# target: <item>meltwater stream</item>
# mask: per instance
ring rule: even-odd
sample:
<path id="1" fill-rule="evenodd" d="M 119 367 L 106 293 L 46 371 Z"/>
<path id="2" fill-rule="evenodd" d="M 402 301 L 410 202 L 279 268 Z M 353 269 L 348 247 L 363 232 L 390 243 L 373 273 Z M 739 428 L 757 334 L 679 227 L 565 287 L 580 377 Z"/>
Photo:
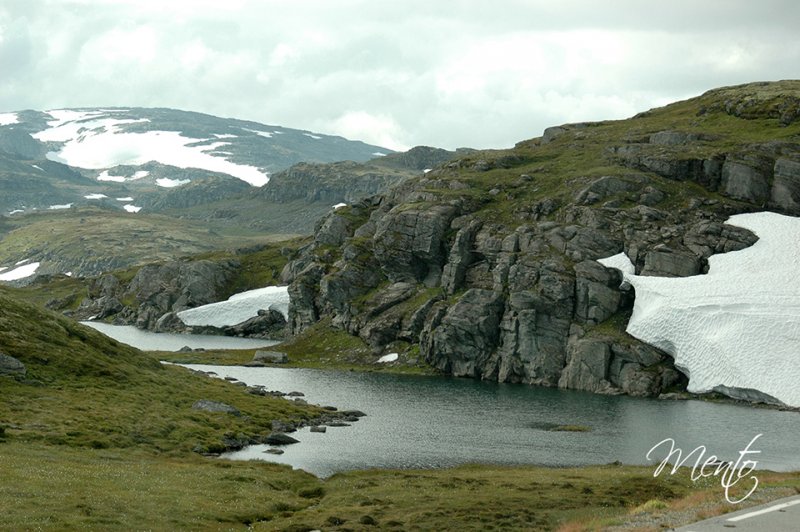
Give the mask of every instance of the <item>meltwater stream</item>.
<path id="1" fill-rule="evenodd" d="M 233 377 L 250 385 L 264 385 L 268 390 L 301 391 L 311 403 L 365 411 L 367 416 L 347 427 L 328 427 L 326 433 L 311 433 L 307 427 L 292 435 L 302 443 L 284 446 L 284 455 L 265 454 L 268 446 L 258 445 L 225 455 L 231 459 L 259 459 L 288 464 L 322 477 L 344 470 L 372 468 L 435 468 L 467 463 L 564 465 L 606 464 L 617 460 L 626 464 L 656 465 L 667 453 L 656 453 L 657 461 L 646 460 L 647 451 L 660 441 L 671 437 L 685 454 L 704 444 L 708 452 L 724 460 L 735 460 L 756 434 L 763 434 L 750 448 L 762 452 L 747 458 L 757 460 L 759 469 L 800 470 L 800 414 L 729 404 L 716 404 L 700 401 L 664 401 L 623 396 L 602 396 L 589 393 L 461 379 L 322 370 L 190 365 L 191 368 Z M 556 432 L 549 430 L 555 425 L 583 425 L 592 429 L 587 432 Z"/>

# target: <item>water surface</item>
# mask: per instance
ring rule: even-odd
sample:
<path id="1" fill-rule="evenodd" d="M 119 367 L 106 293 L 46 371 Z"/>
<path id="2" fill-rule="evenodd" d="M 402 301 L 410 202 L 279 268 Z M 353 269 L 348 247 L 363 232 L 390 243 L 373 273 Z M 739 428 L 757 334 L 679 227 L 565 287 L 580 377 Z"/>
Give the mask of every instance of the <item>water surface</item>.
<path id="1" fill-rule="evenodd" d="M 618 396 L 602 396 L 591 393 L 460 379 L 289 368 L 257 368 L 193 365 L 189 367 L 236 378 L 250 385 L 263 385 L 272 390 L 304 392 L 309 402 L 346 409 L 360 409 L 368 415 L 349 427 L 329 427 L 326 433 L 312 433 L 306 428 L 293 434 L 301 443 L 283 447 L 285 455 L 264 454 L 267 446 L 257 445 L 225 456 L 232 459 L 260 459 L 289 464 L 324 477 L 339 471 L 369 468 L 437 468 L 472 462 L 502 464 L 535 464 L 556 466 L 602 464 L 619 460 L 626 464 L 656 464 L 663 459 L 667 451 L 654 453 L 655 462 L 646 460 L 647 451 L 665 438 L 673 438 L 685 454 L 702 445 L 723 460 L 733 460 L 759 432 L 763 434 L 750 449 L 763 451 L 755 457 L 760 468 L 779 470 L 800 470 L 800 415 L 796 413 L 698 401 L 665 401 Z M 555 432 L 548 429 L 555 425 L 585 425 L 591 432 Z"/>
<path id="2" fill-rule="evenodd" d="M 156 333 L 139 329 L 133 326 L 120 326 L 97 322 L 87 321 L 82 323 L 120 342 L 143 350 L 164 351 L 179 351 L 184 347 L 210 349 L 251 349 L 270 346 L 280 342 L 270 340 L 263 340 L 223 336 L 188 334 L 164 333 Z"/>

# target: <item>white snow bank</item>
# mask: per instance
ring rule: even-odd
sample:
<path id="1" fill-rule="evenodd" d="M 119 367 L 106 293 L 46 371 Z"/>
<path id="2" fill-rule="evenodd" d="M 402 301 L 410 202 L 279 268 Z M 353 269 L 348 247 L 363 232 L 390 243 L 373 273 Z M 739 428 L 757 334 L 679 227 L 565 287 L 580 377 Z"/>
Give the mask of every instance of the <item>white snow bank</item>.
<path id="1" fill-rule="evenodd" d="M 136 180 L 141 179 L 148 176 L 150 172 L 143 170 L 139 170 L 141 171 L 136 171 L 132 177 L 131 180 Z"/>
<path id="2" fill-rule="evenodd" d="M 0 281 L 11 281 L 23 279 L 32 276 L 41 264 L 38 262 L 33 262 L 13 269 L 4 273 L 0 273 Z"/>
<path id="3" fill-rule="evenodd" d="M 320 136 L 309 133 L 304 133 L 302 134 L 313 139 L 318 140 L 322 139 L 322 137 Z"/>
<path id="4" fill-rule="evenodd" d="M 25 212 L 24 209 L 16 209 L 9 212 L 9 215 L 12 215 Z"/>
<path id="5" fill-rule="evenodd" d="M 124 210 L 130 213 L 137 213 L 142 210 L 142 207 L 131 205 L 133 204 L 128 204 L 123 206 Z"/>
<path id="6" fill-rule="evenodd" d="M 398 353 L 390 353 L 381 357 L 376 361 L 379 363 L 387 363 L 397 361 L 399 357 Z"/>
<path id="7" fill-rule="evenodd" d="M 85 199 L 94 200 L 103 199 L 108 197 L 107 195 L 100 193 L 93 193 L 84 196 Z"/>
<path id="8" fill-rule="evenodd" d="M 633 266 L 624 254 L 600 260 L 601 264 L 620 269 L 626 281 L 635 287 L 636 293 L 633 313 L 627 328 L 629 334 L 672 355 L 676 363 L 690 378 L 688 390 L 692 392 L 720 391 L 735 396 L 754 390 L 770 396 L 790 406 L 800 407 L 800 262 L 800 218 L 764 212 L 732 216 L 726 223 L 753 231 L 760 239 L 750 248 L 709 257 L 709 274 L 683 278 L 644 277 L 630 273 Z"/>
<path id="9" fill-rule="evenodd" d="M 188 179 L 176 179 L 164 178 L 160 178 L 156 180 L 157 186 L 165 188 L 173 188 L 181 186 L 192 182 Z"/>
<path id="10" fill-rule="evenodd" d="M 134 198 L 132 197 L 120 197 L 115 199 L 118 201 L 123 202 L 129 202 L 134 201 Z"/>
<path id="11" fill-rule="evenodd" d="M 51 210 L 58 210 L 69 209 L 71 208 L 73 204 L 71 203 L 67 203 L 69 204 L 62 204 L 50 205 L 49 208 Z"/>
<path id="12" fill-rule="evenodd" d="M 178 316 L 186 325 L 195 326 L 207 325 L 219 327 L 236 325 L 256 316 L 259 310 L 272 308 L 281 312 L 284 316 L 288 317 L 289 294 L 287 286 L 273 286 L 239 293 L 233 296 L 226 301 L 211 304 L 179 312 Z"/>
<path id="13" fill-rule="evenodd" d="M 374 152 L 371 154 L 377 157 L 382 157 L 387 155 L 386 153 L 378 152 Z"/>
<path id="14" fill-rule="evenodd" d="M 339 209 L 347 206 L 347 204 L 345 203 L 338 203 L 334 205 L 331 207 L 335 210 L 337 210 Z"/>
<path id="15" fill-rule="evenodd" d="M 0 126 L 15 124 L 19 122 L 18 118 L 16 113 L 0 113 Z"/>

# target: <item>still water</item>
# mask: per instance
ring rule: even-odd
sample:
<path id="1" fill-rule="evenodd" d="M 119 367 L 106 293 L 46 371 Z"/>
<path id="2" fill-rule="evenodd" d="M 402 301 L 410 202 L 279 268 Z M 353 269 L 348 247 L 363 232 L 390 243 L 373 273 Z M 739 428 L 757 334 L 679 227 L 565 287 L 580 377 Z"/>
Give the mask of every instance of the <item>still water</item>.
<path id="1" fill-rule="evenodd" d="M 268 340 L 262 340 L 222 336 L 189 334 L 157 333 L 141 330 L 133 326 L 120 326 L 97 322 L 86 321 L 81 323 L 93 328 L 118 341 L 142 350 L 163 351 L 178 351 L 184 347 L 210 349 L 252 349 L 274 345 L 279 342 Z"/>
<path id="2" fill-rule="evenodd" d="M 284 455 L 264 454 L 268 446 L 257 445 L 225 456 L 231 459 L 259 459 L 288 464 L 323 477 L 339 471 L 368 468 L 435 468 L 467 463 L 567 465 L 603 464 L 618 460 L 626 464 L 657 464 L 667 453 L 666 449 L 653 455 L 654 461 L 646 460 L 648 449 L 668 437 L 687 454 L 701 444 L 722 460 L 735 460 L 757 434 L 763 434 L 750 448 L 762 453 L 746 457 L 757 460 L 759 468 L 777 470 L 800 470 L 800 413 L 694 401 L 665 401 L 618 396 L 603 396 L 581 392 L 438 377 L 420 377 L 370 373 L 302 369 L 262 368 L 192 365 L 196 369 L 215 372 L 221 377 L 232 376 L 250 385 L 265 385 L 269 390 L 302 391 L 310 402 L 345 409 L 360 409 L 368 415 L 348 427 L 328 427 L 326 433 L 311 433 L 307 427 L 293 434 L 301 443 L 283 447 Z M 590 432 L 552 432 L 553 425 L 583 425 L 591 428 Z"/>

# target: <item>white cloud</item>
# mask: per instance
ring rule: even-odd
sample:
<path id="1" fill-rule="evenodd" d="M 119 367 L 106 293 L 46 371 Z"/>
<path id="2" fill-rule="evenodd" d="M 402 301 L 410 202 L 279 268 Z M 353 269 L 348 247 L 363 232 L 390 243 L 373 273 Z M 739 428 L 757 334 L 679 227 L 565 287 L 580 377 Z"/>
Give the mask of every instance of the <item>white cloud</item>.
<path id="1" fill-rule="evenodd" d="M 688 97 L 720 85 L 797 77 L 800 50 L 794 22 L 800 17 L 800 2 L 772 0 L 757 3 L 741 0 L 696 2 L 683 0 L 657 5 L 621 0 L 611 5 L 584 0 L 433 3 L 411 0 L 394 10 L 385 2 L 361 0 L 288 2 L 276 0 L 177 1 L 147 0 L 33 0 L 6 4 L 0 21 L 0 63 L 9 80 L 0 87 L 0 111 L 117 105 L 174 107 L 362 139 L 391 147 L 418 145 L 500 147 L 540 134 L 544 127 L 569 121 L 623 117 L 668 101 Z"/>
<path id="2" fill-rule="evenodd" d="M 398 151 L 403 151 L 410 148 L 401 141 L 406 135 L 391 116 L 380 114 L 374 115 L 364 111 L 350 111 L 333 121 L 327 129 L 346 138 L 359 140 Z"/>

